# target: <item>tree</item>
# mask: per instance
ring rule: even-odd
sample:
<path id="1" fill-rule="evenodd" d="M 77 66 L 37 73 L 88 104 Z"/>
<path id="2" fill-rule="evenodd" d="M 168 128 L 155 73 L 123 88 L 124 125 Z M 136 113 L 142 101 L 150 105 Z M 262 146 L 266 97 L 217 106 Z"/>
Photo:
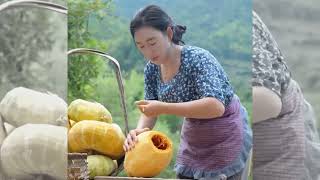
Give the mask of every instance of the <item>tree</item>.
<path id="1" fill-rule="evenodd" d="M 25 7 L 20 7 L 18 8 L 6 9 L 0 13 L 0 39 L 1 43 L 0 54 L 0 71 L 1 75 L 0 82 L 1 86 L 0 91 L 0 98 L 9 90 L 17 86 L 22 86 L 40 90 L 47 90 L 52 91 L 63 97 L 66 91 L 66 88 L 60 80 L 56 77 L 56 69 L 60 74 L 64 69 L 66 73 L 66 65 L 64 65 L 65 69 L 61 67 L 66 60 L 66 25 L 66 17 L 60 14 L 44 9 Z M 60 53 L 55 57 L 51 57 L 53 51 Z"/>
<path id="2" fill-rule="evenodd" d="M 79 48 L 89 48 L 98 49 L 102 51 L 106 51 L 106 44 L 103 42 L 98 40 L 92 36 L 89 30 L 89 22 L 91 17 L 101 20 L 107 15 L 106 11 L 107 12 L 112 10 L 111 1 L 91 0 L 68 0 L 68 6 L 69 10 L 68 15 L 68 49 Z M 81 98 L 85 99 L 87 96 L 89 87 L 93 85 L 90 81 L 91 78 L 97 78 L 99 73 L 99 69 L 103 66 L 103 62 L 95 57 L 91 56 L 85 56 L 76 56 L 69 58 L 68 63 L 68 100 L 69 102 L 77 98 Z"/>

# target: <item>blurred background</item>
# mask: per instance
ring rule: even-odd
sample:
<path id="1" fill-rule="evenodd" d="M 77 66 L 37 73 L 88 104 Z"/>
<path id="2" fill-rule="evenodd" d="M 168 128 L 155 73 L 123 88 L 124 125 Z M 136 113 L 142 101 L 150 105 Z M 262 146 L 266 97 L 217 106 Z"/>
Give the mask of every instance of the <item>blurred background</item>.
<path id="1" fill-rule="evenodd" d="M 66 54 L 67 50 L 67 16 L 45 9 L 20 7 L 8 9 L 0 12 L 0 97 L 1 100 L 10 89 L 20 86 L 42 91 L 49 91 L 58 95 L 62 98 L 66 100 L 67 94 L 67 58 Z M 62 0 L 52 0 L 48 2 L 53 2 L 57 4 L 66 6 L 66 1 Z M 0 4 L 7 1 L 0 0 Z"/>
<path id="2" fill-rule="evenodd" d="M 320 12 L 320 1 L 316 0 L 301 1 L 297 0 L 270 0 L 266 1 L 260 0 L 253 0 L 253 9 L 258 13 L 273 35 L 279 46 L 285 58 L 285 60 L 291 71 L 294 79 L 300 84 L 305 97 L 313 106 L 318 120 L 318 128 L 320 131 L 320 91 L 319 93 L 320 85 L 320 62 L 319 64 L 320 54 L 319 52 L 320 48 Z"/>
<path id="3" fill-rule="evenodd" d="M 163 0 L 159 1 L 151 0 L 112 0 L 68 0 L 68 49 L 83 47 L 91 48 L 106 52 L 118 60 L 121 66 L 124 79 L 126 102 L 128 109 L 130 129 L 136 128 L 140 113 L 134 104 L 135 101 L 143 99 L 144 86 L 143 69 L 146 62 L 137 49 L 134 44 L 129 31 L 129 23 L 136 11 L 149 4 L 156 4 L 163 8 L 173 19 L 175 23 L 188 26 L 183 38 L 184 42 L 188 45 L 198 46 L 208 50 L 213 54 L 226 70 L 237 93 L 251 115 L 251 16 L 251 0 L 245 0 L 241 1 L 235 0 L 222 1 L 218 0 L 206 0 L 185 2 L 185 0 Z M 120 105 L 118 87 L 112 66 L 106 63 L 100 58 L 90 55 L 77 55 L 68 59 L 68 102 L 80 98 L 101 103 L 109 109 L 115 122 L 124 128 L 124 120 Z M 182 122 L 181 118 L 173 116 L 160 116 L 155 128 L 167 134 L 174 141 L 174 153 L 176 153 L 179 144 L 180 130 Z M 175 156 L 168 168 L 158 176 L 164 178 L 175 178 L 173 167 L 175 160 Z"/>

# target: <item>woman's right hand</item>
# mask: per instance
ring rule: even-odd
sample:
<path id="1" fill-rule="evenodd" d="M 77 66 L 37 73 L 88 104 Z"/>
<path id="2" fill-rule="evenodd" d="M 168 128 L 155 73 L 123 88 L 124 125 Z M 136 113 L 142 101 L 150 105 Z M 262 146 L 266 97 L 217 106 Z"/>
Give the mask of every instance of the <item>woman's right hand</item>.
<path id="1" fill-rule="evenodd" d="M 133 149 L 135 145 L 138 141 L 138 140 L 137 136 L 142 133 L 146 131 L 147 131 L 151 130 L 148 128 L 144 128 L 142 129 L 137 129 L 131 130 L 128 134 L 123 146 L 125 152 L 127 152 Z"/>

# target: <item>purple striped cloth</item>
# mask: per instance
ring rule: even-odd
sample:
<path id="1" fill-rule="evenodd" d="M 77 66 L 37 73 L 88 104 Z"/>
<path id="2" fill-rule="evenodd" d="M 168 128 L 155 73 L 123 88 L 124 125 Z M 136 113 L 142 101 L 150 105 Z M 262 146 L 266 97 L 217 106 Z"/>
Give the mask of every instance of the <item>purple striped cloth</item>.
<path id="1" fill-rule="evenodd" d="M 221 117 L 213 119 L 194 119 L 186 118 L 184 121 L 181 133 L 180 145 L 177 157 L 176 163 L 190 168 L 195 171 L 219 171 L 229 165 L 239 157 L 243 143 L 243 125 L 242 116 L 240 110 L 241 105 L 236 95 L 226 109 L 224 115 Z"/>

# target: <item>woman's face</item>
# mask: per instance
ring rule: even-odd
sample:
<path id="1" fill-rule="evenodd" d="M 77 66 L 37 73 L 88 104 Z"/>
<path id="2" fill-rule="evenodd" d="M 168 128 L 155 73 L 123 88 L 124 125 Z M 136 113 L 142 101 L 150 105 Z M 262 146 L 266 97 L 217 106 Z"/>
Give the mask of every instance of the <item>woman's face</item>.
<path id="1" fill-rule="evenodd" d="M 134 36 L 135 42 L 139 50 L 143 55 L 143 56 L 149 60 L 153 63 L 158 65 L 162 64 L 166 61 L 168 54 L 171 42 L 171 38 L 169 38 L 169 37 L 171 33 L 167 31 L 167 34 L 163 33 L 162 32 L 151 27 L 141 27 L 136 31 Z"/>

